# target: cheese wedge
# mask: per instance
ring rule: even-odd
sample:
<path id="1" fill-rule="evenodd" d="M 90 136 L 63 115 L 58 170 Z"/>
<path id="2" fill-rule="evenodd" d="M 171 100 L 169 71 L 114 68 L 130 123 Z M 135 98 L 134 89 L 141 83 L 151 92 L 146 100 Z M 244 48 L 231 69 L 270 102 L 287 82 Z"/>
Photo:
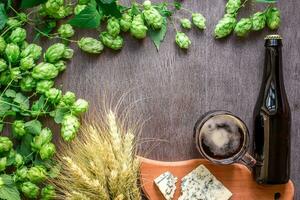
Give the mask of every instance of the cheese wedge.
<path id="1" fill-rule="evenodd" d="M 166 172 L 162 174 L 154 180 L 155 185 L 156 185 L 166 200 L 171 200 L 173 199 L 176 188 L 177 177 L 176 177 L 172 174 L 170 172 Z"/>

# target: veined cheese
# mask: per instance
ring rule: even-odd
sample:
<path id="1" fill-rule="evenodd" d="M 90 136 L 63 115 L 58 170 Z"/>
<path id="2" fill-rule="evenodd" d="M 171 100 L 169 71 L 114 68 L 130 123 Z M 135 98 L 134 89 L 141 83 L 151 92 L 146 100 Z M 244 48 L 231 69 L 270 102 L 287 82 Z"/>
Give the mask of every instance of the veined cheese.
<path id="1" fill-rule="evenodd" d="M 154 180 L 155 183 L 158 188 L 163 195 L 166 200 L 171 200 L 173 199 L 176 188 L 177 177 L 176 177 L 172 174 L 170 172 L 166 172 L 162 174 Z"/>
<path id="2" fill-rule="evenodd" d="M 181 188 L 182 190 L 182 194 L 179 198 L 178 200 L 228 200 L 232 195 L 232 194 L 220 181 L 216 179 L 204 165 L 200 165 L 186 176 L 182 178 Z"/>

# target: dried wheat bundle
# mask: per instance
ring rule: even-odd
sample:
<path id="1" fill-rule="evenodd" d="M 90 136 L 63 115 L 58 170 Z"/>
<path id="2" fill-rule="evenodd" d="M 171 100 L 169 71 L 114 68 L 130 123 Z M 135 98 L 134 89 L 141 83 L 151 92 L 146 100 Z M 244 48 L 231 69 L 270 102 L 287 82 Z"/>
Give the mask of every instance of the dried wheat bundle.
<path id="1" fill-rule="evenodd" d="M 53 183 L 57 188 L 57 199 L 78 200 L 141 200 L 141 195 L 138 183 L 139 171 L 139 163 L 136 157 L 135 129 L 127 128 L 124 122 L 117 120 L 114 112 L 108 111 L 104 116 L 92 122 L 86 123 L 81 130 L 80 136 L 76 139 L 68 146 L 63 146 L 57 156 L 58 163 L 61 167 L 60 173 Z"/>

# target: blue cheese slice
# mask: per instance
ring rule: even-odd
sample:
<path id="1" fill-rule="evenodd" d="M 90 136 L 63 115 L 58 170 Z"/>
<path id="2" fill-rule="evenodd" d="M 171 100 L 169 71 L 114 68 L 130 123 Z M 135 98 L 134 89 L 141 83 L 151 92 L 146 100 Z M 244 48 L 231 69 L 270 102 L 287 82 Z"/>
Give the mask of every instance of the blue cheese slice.
<path id="1" fill-rule="evenodd" d="M 232 194 L 220 181 L 216 179 L 204 165 L 200 165 L 186 176 L 182 178 L 181 183 L 182 194 L 179 198 L 178 200 L 228 200 L 232 195 Z"/>
<path id="2" fill-rule="evenodd" d="M 171 200 L 173 199 L 176 188 L 177 177 L 176 177 L 172 174 L 169 172 L 165 172 L 155 179 L 154 182 L 155 184 L 163 195 L 166 200 Z"/>

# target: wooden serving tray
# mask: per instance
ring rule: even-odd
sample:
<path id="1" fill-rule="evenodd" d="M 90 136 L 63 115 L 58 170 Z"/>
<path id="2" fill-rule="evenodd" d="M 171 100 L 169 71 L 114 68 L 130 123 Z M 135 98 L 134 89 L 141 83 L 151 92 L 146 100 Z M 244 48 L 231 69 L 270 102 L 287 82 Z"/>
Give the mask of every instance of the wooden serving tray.
<path id="1" fill-rule="evenodd" d="M 149 200 L 163 200 L 164 198 L 154 184 L 154 179 L 163 173 L 169 171 L 178 178 L 177 187 L 174 200 L 177 200 L 181 192 L 181 178 L 183 177 L 199 165 L 201 164 L 205 165 L 215 177 L 219 180 L 233 193 L 232 200 L 274 200 L 275 193 L 280 193 L 280 200 L 292 200 L 294 196 L 294 186 L 291 180 L 287 184 L 277 185 L 258 185 L 253 179 L 250 170 L 245 166 L 240 164 L 224 165 L 217 165 L 203 159 L 198 159 L 175 162 L 165 162 L 152 160 L 140 157 L 141 163 L 141 174 L 140 179 L 144 193 Z"/>

